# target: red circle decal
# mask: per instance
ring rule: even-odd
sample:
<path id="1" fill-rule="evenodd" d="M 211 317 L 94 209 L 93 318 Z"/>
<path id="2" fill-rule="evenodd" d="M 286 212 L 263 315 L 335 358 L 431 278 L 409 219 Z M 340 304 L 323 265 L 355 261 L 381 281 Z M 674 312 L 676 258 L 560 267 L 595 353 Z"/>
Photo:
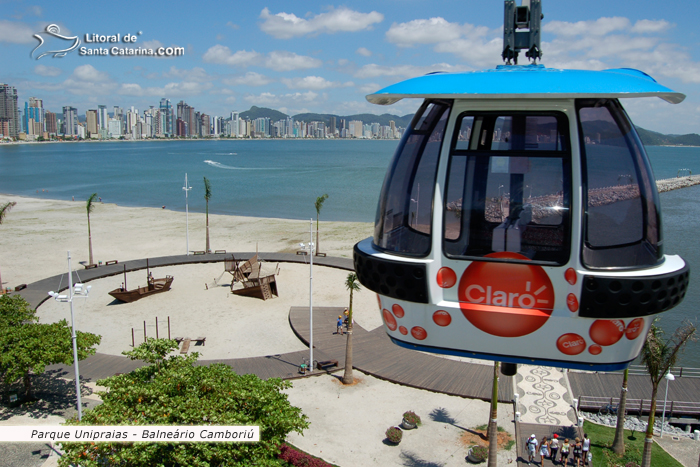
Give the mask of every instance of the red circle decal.
<path id="1" fill-rule="evenodd" d="M 585 340 L 580 335 L 573 333 L 568 333 L 559 337 L 556 343 L 559 351 L 567 355 L 577 355 L 581 353 L 585 350 L 586 346 Z"/>
<path id="2" fill-rule="evenodd" d="M 567 297 L 567 305 L 570 311 L 574 312 L 578 311 L 579 307 L 579 304 L 576 295 L 572 293 L 569 293 Z"/>
<path id="3" fill-rule="evenodd" d="M 625 335 L 627 339 L 632 340 L 636 339 L 642 332 L 644 328 L 644 320 L 641 318 L 636 318 L 629 323 L 625 331 Z"/>
<path id="4" fill-rule="evenodd" d="M 404 312 L 403 308 L 399 305 L 398 304 L 394 304 L 392 307 L 392 311 L 397 318 L 403 318 L 405 313 Z"/>
<path id="5" fill-rule="evenodd" d="M 408 331 L 406 327 L 402 326 L 399 327 L 399 332 L 403 335 L 407 335 L 408 333 Z"/>
<path id="6" fill-rule="evenodd" d="M 380 310 L 382 310 L 382 305 L 381 298 L 379 294 L 376 294 L 379 307 Z"/>
<path id="7" fill-rule="evenodd" d="M 397 327 L 397 323 L 393 315 L 386 309 L 383 310 L 383 315 L 386 326 L 392 331 L 395 331 Z"/>
<path id="8" fill-rule="evenodd" d="M 625 329 L 624 321 L 618 320 L 604 320 L 596 320 L 591 326 L 589 330 L 589 335 L 594 342 L 602 346 L 606 346 L 613 345 L 621 339 Z"/>
<path id="9" fill-rule="evenodd" d="M 589 353 L 593 355 L 597 355 L 601 353 L 602 352 L 602 348 L 600 345 L 596 344 L 589 346 Z"/>
<path id="10" fill-rule="evenodd" d="M 418 340 L 422 340 L 426 339 L 427 335 L 427 333 L 425 329 L 421 327 L 416 326 L 411 329 L 411 334 L 414 338 Z"/>
<path id="11" fill-rule="evenodd" d="M 477 261 L 470 264 L 460 279 L 458 294 L 462 313 L 477 328 L 489 334 L 502 337 L 519 337 L 532 333 L 544 325 L 551 315 L 555 300 L 555 296 L 552 284 L 547 274 L 541 266 L 511 263 L 481 262 Z M 525 256 L 511 252 L 491 253 L 485 257 L 509 259 L 528 260 Z"/>
<path id="12" fill-rule="evenodd" d="M 457 279 L 456 273 L 450 268 L 446 267 L 442 267 L 437 274 L 437 281 L 438 285 L 442 288 L 449 288 L 453 287 L 456 283 Z"/>
<path id="13" fill-rule="evenodd" d="M 576 271 L 572 268 L 568 268 L 565 272 L 565 279 L 569 284 L 574 285 L 576 284 L 577 280 L 577 275 Z"/>
<path id="14" fill-rule="evenodd" d="M 451 323 L 452 319 L 450 314 L 446 311 L 442 310 L 437 310 L 433 315 L 433 320 L 437 325 L 442 326 L 447 326 Z"/>

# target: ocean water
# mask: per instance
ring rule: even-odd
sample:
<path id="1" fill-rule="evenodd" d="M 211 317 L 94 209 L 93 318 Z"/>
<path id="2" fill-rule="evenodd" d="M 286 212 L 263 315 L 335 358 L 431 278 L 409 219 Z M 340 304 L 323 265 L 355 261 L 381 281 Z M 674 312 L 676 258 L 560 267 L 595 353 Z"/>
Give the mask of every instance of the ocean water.
<path id="1" fill-rule="evenodd" d="M 213 186 L 209 212 L 221 214 L 300 219 L 315 218 L 314 201 L 325 192 L 330 196 L 323 207 L 320 219 L 373 222 L 379 193 L 386 169 L 398 142 L 394 141 L 332 140 L 254 140 L 222 141 L 166 141 L 0 145 L 0 192 L 41 198 L 85 200 L 94 191 L 105 201 L 125 206 L 165 207 L 177 211 L 185 210 L 184 177 L 186 172 L 192 189 L 189 193 L 189 210 L 203 212 L 205 208 L 203 177 L 207 177 Z M 700 304 L 700 244 L 697 239 L 700 232 L 700 185 L 661 194 L 666 254 L 680 254 L 691 266 L 691 277 L 689 291 L 683 303 L 662 317 L 660 324 L 669 334 L 688 318 L 697 324 L 697 308 Z M 700 174 L 700 147 L 647 147 L 656 179 L 676 177 L 680 169 L 690 169 L 693 174 Z M 700 368 L 700 343 L 692 342 L 679 360 L 682 365 Z"/>
<path id="2" fill-rule="evenodd" d="M 223 140 L 219 141 L 171 141 L 71 143 L 0 145 L 0 193 L 7 193 L 56 199 L 85 199 L 95 192 L 106 202 L 127 206 L 165 207 L 174 210 L 185 211 L 185 195 L 182 189 L 186 172 L 192 189 L 189 193 L 189 210 L 202 213 L 205 209 L 203 177 L 207 177 L 211 183 L 213 194 L 208 206 L 211 213 L 220 214 L 301 219 L 315 218 L 314 200 L 325 193 L 330 194 L 322 209 L 322 220 L 373 221 L 379 192 L 387 165 L 398 143 L 394 141 L 331 140 L 248 140 L 236 141 Z"/>

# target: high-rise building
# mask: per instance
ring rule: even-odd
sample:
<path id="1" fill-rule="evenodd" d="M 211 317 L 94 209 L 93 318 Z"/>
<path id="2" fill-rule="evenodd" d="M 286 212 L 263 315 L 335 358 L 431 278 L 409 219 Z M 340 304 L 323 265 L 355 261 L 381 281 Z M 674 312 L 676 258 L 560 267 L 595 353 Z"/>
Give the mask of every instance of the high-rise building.
<path id="1" fill-rule="evenodd" d="M 98 132 L 99 128 L 98 123 L 98 110 L 86 110 L 86 126 L 87 136 L 93 138 L 97 138 L 99 134 Z"/>
<path id="2" fill-rule="evenodd" d="M 335 116 L 331 116 L 330 119 L 330 128 L 328 129 L 328 133 L 332 136 L 336 134 L 337 132 L 337 121 Z"/>
<path id="3" fill-rule="evenodd" d="M 18 138 L 20 130 L 20 121 L 18 105 L 18 98 L 16 88 L 7 84 L 0 83 L 0 134 L 4 137 Z"/>
<path id="4" fill-rule="evenodd" d="M 160 99 L 160 104 L 159 108 L 161 112 L 161 118 L 163 121 L 164 134 L 169 137 L 174 134 L 173 125 L 173 112 L 172 105 L 170 100 L 165 98 Z"/>
<path id="5" fill-rule="evenodd" d="M 99 129 L 107 129 L 109 117 L 105 105 L 98 105 L 97 115 L 98 121 L 98 125 Z"/>
<path id="6" fill-rule="evenodd" d="M 34 97 L 30 97 L 29 102 L 25 102 L 25 108 L 23 118 L 23 122 L 24 132 L 30 136 L 41 136 L 44 131 L 44 112 L 42 100 Z"/>
<path id="7" fill-rule="evenodd" d="M 64 125 L 63 132 L 66 136 L 78 136 L 78 124 L 77 109 L 69 106 L 63 106 L 63 121 Z"/>
<path id="8" fill-rule="evenodd" d="M 200 116 L 199 121 L 201 122 L 199 130 L 199 135 L 203 137 L 207 137 L 211 136 L 211 119 L 209 115 L 202 113 Z"/>
<path id="9" fill-rule="evenodd" d="M 55 113 L 49 111 L 45 111 L 45 131 L 50 135 L 55 135 L 58 133 L 57 128 L 57 121 Z"/>
<path id="10" fill-rule="evenodd" d="M 120 120 L 115 118 L 110 118 L 108 125 L 108 133 L 111 138 L 119 138 L 122 134 L 122 124 Z"/>

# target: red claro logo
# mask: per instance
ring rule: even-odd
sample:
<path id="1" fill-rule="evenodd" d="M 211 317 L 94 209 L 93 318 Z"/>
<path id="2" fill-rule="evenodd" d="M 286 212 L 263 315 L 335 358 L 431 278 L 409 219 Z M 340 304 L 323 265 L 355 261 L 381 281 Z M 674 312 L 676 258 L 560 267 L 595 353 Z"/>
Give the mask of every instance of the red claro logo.
<path id="1" fill-rule="evenodd" d="M 551 281 L 542 267 L 534 265 L 490 262 L 473 262 L 465 271 L 460 280 L 458 291 L 461 310 L 467 320 L 473 325 L 484 332 L 498 337 L 520 337 L 532 333 L 544 325 L 551 315 L 554 306 L 555 296 Z M 525 256 L 511 252 L 497 252 L 485 256 L 493 258 L 528 260 Z"/>

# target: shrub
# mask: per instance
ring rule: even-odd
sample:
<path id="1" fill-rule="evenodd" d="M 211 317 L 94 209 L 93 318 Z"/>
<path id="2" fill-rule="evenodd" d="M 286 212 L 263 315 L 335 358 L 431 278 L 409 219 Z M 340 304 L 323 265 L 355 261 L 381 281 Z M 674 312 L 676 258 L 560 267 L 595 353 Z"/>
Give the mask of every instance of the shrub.
<path id="1" fill-rule="evenodd" d="M 332 467 L 332 465 L 320 459 L 298 450 L 293 447 L 286 444 L 281 445 L 281 451 L 278 457 L 280 459 L 295 467 Z"/>
<path id="2" fill-rule="evenodd" d="M 421 424 L 421 420 L 420 418 L 415 412 L 411 411 L 408 411 L 403 414 L 403 419 L 410 424 L 419 425 Z"/>
<path id="3" fill-rule="evenodd" d="M 403 433 L 401 429 L 397 427 L 391 427 L 386 430 L 385 434 L 387 439 L 391 442 L 397 444 L 402 440 Z"/>
<path id="4" fill-rule="evenodd" d="M 471 449 L 471 456 L 479 462 L 482 462 L 486 460 L 488 456 L 488 448 L 487 448 L 483 446 L 473 446 Z"/>

